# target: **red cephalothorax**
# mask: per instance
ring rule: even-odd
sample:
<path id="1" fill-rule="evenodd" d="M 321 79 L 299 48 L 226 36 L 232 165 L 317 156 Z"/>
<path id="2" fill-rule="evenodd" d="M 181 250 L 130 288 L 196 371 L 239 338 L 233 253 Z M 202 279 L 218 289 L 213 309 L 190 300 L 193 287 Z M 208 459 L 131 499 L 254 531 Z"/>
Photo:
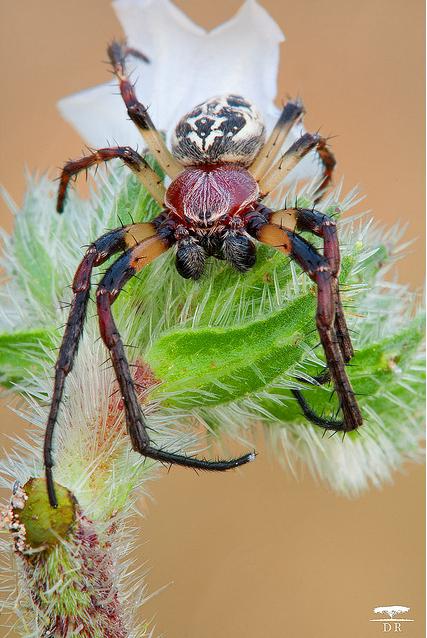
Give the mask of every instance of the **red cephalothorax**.
<path id="1" fill-rule="evenodd" d="M 318 415 L 310 407 L 300 390 L 291 390 L 307 419 L 325 429 L 348 432 L 362 425 L 362 416 L 345 368 L 354 354 L 340 297 L 339 283 L 340 253 L 335 222 L 320 210 L 297 207 L 274 211 L 262 205 L 264 198 L 277 187 L 308 152 L 317 151 L 323 170 L 320 184 L 314 195 L 315 204 L 320 201 L 331 180 L 335 160 L 324 139 L 318 135 L 307 133 L 282 152 L 288 134 L 304 113 L 299 100 L 286 103 L 270 136 L 266 140 L 264 123 L 257 109 L 243 97 L 231 94 L 212 98 L 198 105 L 178 122 L 171 140 L 172 154 L 168 149 L 143 104 L 139 102 L 125 69 L 125 55 L 138 53 L 114 41 L 108 52 L 129 117 L 140 131 L 148 149 L 171 182 L 167 191 L 162 180 L 141 155 L 129 147 L 104 148 L 65 165 L 61 175 L 57 206 L 58 212 L 62 212 L 69 181 L 82 170 L 118 157 L 134 172 L 163 210 L 152 222 L 136 223 L 109 231 L 90 245 L 76 273 L 72 287 L 74 295 L 56 366 L 53 396 L 45 434 L 44 459 L 50 504 L 57 505 L 52 474 L 52 439 L 67 375 L 71 371 L 82 332 L 89 299 L 92 270 L 118 253 L 122 253 L 108 268 L 98 284 L 96 298 L 101 336 L 109 352 L 123 399 L 128 432 L 134 449 L 143 455 L 161 462 L 208 470 L 224 471 L 241 465 L 256 458 L 252 452 L 236 459 L 214 461 L 187 456 L 156 447 L 152 444 L 126 356 L 125 348 L 114 321 L 111 306 L 128 280 L 164 252 L 174 247 L 178 272 L 184 277 L 197 279 L 203 275 L 206 258 L 224 259 L 240 272 L 250 269 L 255 263 L 257 241 L 269 245 L 296 261 L 317 286 L 316 324 L 328 367 L 314 379 L 317 384 L 333 382 L 343 419 Z M 309 232 L 323 239 L 322 254 L 296 231 Z"/>
<path id="2" fill-rule="evenodd" d="M 232 163 L 219 163 L 194 166 L 186 168 L 170 185 L 166 192 L 165 201 L 165 206 L 186 225 L 193 226 L 208 227 L 220 222 L 227 226 L 234 216 L 241 216 L 256 204 L 259 196 L 259 188 L 256 181 L 246 168 Z"/>

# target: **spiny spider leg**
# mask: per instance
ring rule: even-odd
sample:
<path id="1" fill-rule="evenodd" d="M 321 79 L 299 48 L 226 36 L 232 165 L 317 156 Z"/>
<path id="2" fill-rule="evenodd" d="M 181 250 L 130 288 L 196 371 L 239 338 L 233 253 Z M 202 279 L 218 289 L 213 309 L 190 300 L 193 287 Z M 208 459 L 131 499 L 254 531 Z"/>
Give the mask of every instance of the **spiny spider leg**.
<path id="1" fill-rule="evenodd" d="M 323 179 L 314 194 L 314 202 L 317 203 L 322 200 L 331 182 L 334 169 L 336 165 L 336 161 L 335 157 L 328 146 L 325 138 L 321 138 L 317 146 L 317 152 L 319 155 L 323 168 Z"/>
<path id="2" fill-rule="evenodd" d="M 224 471 L 238 467 L 254 459 L 253 453 L 229 460 L 212 461 L 173 453 L 152 447 L 146 428 L 146 423 L 137 396 L 124 349 L 123 343 L 114 321 L 111 308 L 120 291 L 130 278 L 138 272 L 147 264 L 165 251 L 169 249 L 171 242 L 157 236 L 149 239 L 124 253 L 107 271 L 98 286 L 97 293 L 97 306 L 101 336 L 109 352 L 124 401 L 127 426 L 133 449 L 145 456 L 166 463 L 204 470 L 217 471 Z"/>
<path id="3" fill-rule="evenodd" d="M 333 285 L 335 300 L 335 328 L 345 362 L 349 362 L 354 353 L 343 310 L 340 295 L 338 278 L 340 270 L 340 251 L 336 223 L 331 217 L 313 209 L 305 209 L 293 208 L 281 211 L 273 212 L 269 217 L 268 221 L 273 224 L 294 230 L 307 231 L 323 239 L 324 255 L 328 262 L 333 279 Z"/>
<path id="4" fill-rule="evenodd" d="M 358 428 L 362 423 L 362 417 L 352 388 L 345 369 L 345 362 L 335 330 L 335 302 L 334 277 L 327 259 L 318 253 L 316 249 L 308 242 L 290 230 L 282 228 L 273 224 L 262 223 L 261 216 L 255 213 L 247 219 L 247 231 L 261 242 L 274 246 L 278 250 L 293 258 L 303 269 L 317 285 L 317 304 L 316 323 L 326 359 L 343 414 L 343 421 L 324 420 L 321 425 L 327 429 L 348 431 Z"/>
<path id="5" fill-rule="evenodd" d="M 248 170 L 254 177 L 258 181 L 268 172 L 281 149 L 291 129 L 301 118 L 304 112 L 304 108 L 301 102 L 297 100 L 295 101 L 290 101 L 286 103 L 274 128 L 258 155 Z"/>
<path id="6" fill-rule="evenodd" d="M 337 421 L 333 419 L 328 419 L 317 414 L 311 407 L 300 390 L 292 389 L 291 391 L 298 402 L 304 415 L 309 421 L 326 429 L 336 429 L 336 425 Z M 331 381 L 331 374 L 329 368 L 325 368 L 325 370 L 312 378 L 313 382 L 317 385 L 323 385 Z M 307 379 L 297 376 L 295 380 L 307 383 Z"/>
<path id="7" fill-rule="evenodd" d="M 127 46 L 126 42 L 123 45 L 123 50 L 126 57 L 131 56 L 144 62 L 148 64 L 150 63 L 150 59 L 141 51 L 132 47 Z"/>
<path id="8" fill-rule="evenodd" d="M 323 197 L 324 193 L 332 178 L 332 173 L 336 162 L 333 155 L 326 145 L 326 140 L 317 134 L 306 133 L 289 147 L 289 148 L 258 181 L 261 194 L 261 199 L 263 199 L 281 183 L 290 172 L 305 156 L 309 152 L 314 149 L 318 151 L 323 167 L 323 178 L 321 183 L 315 193 L 315 201 L 317 202 Z"/>
<path id="9" fill-rule="evenodd" d="M 70 180 L 80 172 L 94 166 L 116 158 L 120 159 L 134 172 L 156 201 L 162 206 L 164 201 L 165 189 L 163 185 L 162 180 L 143 158 L 136 151 L 129 147 L 111 147 L 100 149 L 88 155 L 77 160 L 72 160 L 66 163 L 62 169 L 57 200 L 57 212 L 62 213 L 63 211 L 67 190 Z"/>
<path id="10" fill-rule="evenodd" d="M 142 240 L 155 234 L 156 228 L 153 223 L 142 223 L 127 226 L 108 232 L 90 245 L 75 274 L 72 286 L 74 295 L 55 368 L 54 386 L 44 441 L 44 463 L 46 472 L 47 486 L 50 504 L 56 508 L 57 504 L 52 473 L 53 462 L 52 453 L 52 443 L 54 430 L 63 394 L 66 376 L 71 372 L 82 332 L 89 298 L 91 283 L 91 274 L 94 267 L 102 264 L 112 255 L 133 245 Z"/>
<path id="11" fill-rule="evenodd" d="M 335 328 L 344 360 L 348 364 L 354 353 L 341 301 L 338 280 L 341 259 L 336 224 L 329 216 L 313 209 L 288 208 L 274 212 L 270 209 L 260 204 L 257 208 L 257 212 L 265 222 L 291 230 L 306 231 L 323 238 L 324 256 L 327 260 L 333 277 L 333 284 L 335 300 Z"/>
<path id="12" fill-rule="evenodd" d="M 329 419 L 317 414 L 310 406 L 308 402 L 300 390 L 291 389 L 291 391 L 298 403 L 305 417 L 312 423 L 321 427 L 326 430 L 343 431 L 345 432 L 349 430 L 344 427 L 344 421 L 340 421 L 333 419 Z"/>
<path id="13" fill-rule="evenodd" d="M 146 107 L 138 101 L 134 88 L 127 75 L 125 62 L 128 51 L 126 47 L 115 40 L 108 48 L 108 54 L 115 74 L 119 81 L 120 91 L 129 116 L 141 133 L 146 143 L 153 155 L 167 175 L 172 178 L 176 177 L 183 169 L 167 148 L 160 134 L 157 130 L 149 115 Z"/>

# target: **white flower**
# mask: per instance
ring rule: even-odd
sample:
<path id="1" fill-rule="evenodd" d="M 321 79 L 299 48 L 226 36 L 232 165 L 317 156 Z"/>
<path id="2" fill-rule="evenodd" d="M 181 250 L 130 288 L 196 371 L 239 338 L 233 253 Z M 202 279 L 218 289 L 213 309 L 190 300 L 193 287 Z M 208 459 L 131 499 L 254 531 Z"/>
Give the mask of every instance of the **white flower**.
<path id="1" fill-rule="evenodd" d="M 355 302 L 357 311 L 351 319 L 359 358 L 352 370 L 366 419 L 359 437 L 351 432 L 345 440 L 323 438 L 320 429 L 304 421 L 288 390 L 322 364 L 315 351 L 313 331 L 305 332 L 307 307 L 313 289 L 307 278 L 281 257 L 259 251 L 257 264 L 245 279 L 216 260 L 208 276 L 197 284 L 179 277 L 170 252 L 147 268 L 115 305 L 114 313 L 129 354 L 138 394 L 155 447 L 190 454 L 202 453 L 198 427 L 204 423 L 208 432 L 230 434 L 250 450 L 253 426 L 261 420 L 277 454 L 292 470 L 301 462 L 340 493 L 356 494 L 372 485 L 379 486 L 407 459 L 419 460 L 423 431 L 421 315 L 416 312 L 416 299 L 403 287 L 383 279 L 404 244 L 395 228 L 388 235 L 364 221 L 347 220 L 340 223 L 346 300 Z M 45 635 L 60 627 L 69 635 L 105 635 L 106 625 L 113 636 L 148 636 L 147 627 L 135 628 L 133 618 L 144 592 L 129 562 L 129 551 L 137 537 L 125 519 L 133 513 L 137 487 L 145 487 L 156 465 L 133 451 L 125 429 L 124 406 L 103 342 L 98 340 L 99 328 L 91 305 L 75 364 L 67 380 L 55 437 L 55 479 L 76 496 L 76 525 L 67 531 L 66 540 L 37 555 L 27 553 L 28 534 L 14 490 L 14 510 L 9 505 L 0 521 L 11 532 L 11 542 L 0 540 L 1 558 L 16 560 L 9 581 L 13 587 L 5 603 L 18 613 L 17 621 L 25 635 Z M 52 391 L 52 373 L 60 332 L 55 328 L 66 320 L 67 309 L 58 307 L 60 298 L 69 301 L 72 291 L 64 292 L 82 256 L 82 245 L 123 221 L 153 219 L 156 202 L 116 164 L 106 176 L 101 170 L 95 179 L 96 191 L 88 202 L 71 193 L 63 217 L 54 212 L 56 186 L 44 179 L 31 184 L 11 238 L 3 232 L 4 254 L 1 264 L 5 277 L 0 290 L 0 380 L 24 400 L 17 413 L 35 426 L 0 466 L 0 487 L 42 476 L 42 438 Z M 166 0 L 117 0 L 114 4 L 132 47 L 142 49 L 152 60 L 150 65 L 135 63 L 140 98 L 149 105 L 156 125 L 169 134 L 177 119 L 196 103 L 223 92 L 243 93 L 262 111 L 270 127 L 279 113 L 274 103 L 279 44 L 284 38 L 276 24 L 254 0 L 247 0 L 233 19 L 207 34 Z M 61 100 L 60 109 L 92 146 L 104 146 L 107 138 L 136 147 L 141 137 L 129 121 L 114 82 Z M 279 188 L 272 206 L 279 209 L 290 199 L 303 207 L 312 205 L 313 182 L 303 190 Z M 321 202 L 324 210 L 334 213 L 354 207 L 358 197 L 354 190 L 342 201 L 340 187 Z M 245 343 L 245 335 L 261 323 L 270 343 L 263 342 L 261 356 L 247 357 L 253 342 Z M 234 358 L 221 359 L 225 328 Z M 312 396 L 324 392 L 326 405 L 330 389 L 303 386 Z M 286 355 L 270 374 L 269 364 L 281 349 Z M 184 348 L 169 348 L 172 330 L 177 343 L 185 335 Z M 202 363 L 194 369 L 187 365 L 187 352 Z M 35 526 L 45 524 L 42 516 L 30 519 Z M 281 331 L 270 335 L 271 319 Z M 277 313 L 294 304 L 288 316 Z M 208 356 L 201 356 L 200 335 Z"/>
<path id="2" fill-rule="evenodd" d="M 196 105 L 216 95 L 229 93 L 240 94 L 252 101 L 262 114 L 268 130 L 272 129 L 280 113 L 275 104 L 280 43 L 285 39 L 280 28 L 266 11 L 254 0 L 246 0 L 233 18 L 209 32 L 194 23 L 169 0 L 115 0 L 113 6 L 125 32 L 129 46 L 141 51 L 151 60 L 148 64 L 133 58 L 129 62 L 132 81 L 136 83 L 137 96 L 150 110 L 150 114 L 156 126 L 166 133 L 168 140 L 178 120 Z M 113 80 L 62 99 L 58 104 L 61 114 L 92 147 L 102 147 L 113 140 L 121 145 L 141 147 L 141 136 L 127 116 L 125 107 L 117 89 L 117 81 Z M 310 153 L 292 174 L 292 179 L 313 176 L 319 171 L 319 164 L 315 153 Z M 302 125 L 297 125 L 288 137 L 284 149 L 304 132 Z"/>

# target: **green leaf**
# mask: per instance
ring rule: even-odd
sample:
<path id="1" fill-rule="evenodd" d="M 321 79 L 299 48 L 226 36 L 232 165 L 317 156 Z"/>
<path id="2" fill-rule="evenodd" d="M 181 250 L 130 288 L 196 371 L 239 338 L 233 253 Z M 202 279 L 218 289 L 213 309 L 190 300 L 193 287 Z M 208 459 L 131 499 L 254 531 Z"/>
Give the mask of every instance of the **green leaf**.
<path id="1" fill-rule="evenodd" d="M 423 341 L 423 316 L 418 316 L 407 326 L 399 332 L 376 343 L 368 344 L 357 352 L 347 370 L 362 409 L 366 407 L 365 415 L 367 421 L 373 420 L 368 416 L 375 413 L 378 421 L 385 421 L 390 426 L 399 409 L 409 408 L 412 403 L 421 405 L 420 399 L 424 394 L 424 375 L 417 371 L 415 375 L 411 373 L 413 367 L 417 362 L 417 354 Z M 258 399 L 260 407 L 270 413 L 274 419 L 287 423 L 294 422 L 304 422 L 300 409 L 289 390 L 275 388 L 273 393 L 276 400 L 261 397 Z M 316 412 L 329 414 L 336 410 L 336 404 L 330 397 L 331 387 L 323 388 L 308 386 L 305 392 L 305 397 Z M 311 369 L 310 374 L 317 374 L 319 370 Z"/>
<path id="2" fill-rule="evenodd" d="M 164 404 L 171 406 L 187 407 L 201 403 L 213 405 L 234 400 L 246 394 L 255 392 L 285 373 L 303 358 L 305 351 L 297 346 L 305 340 L 312 331 L 315 309 L 315 297 L 309 293 L 288 304 L 281 310 L 259 320 L 225 328 L 214 327 L 172 331 L 160 337 L 147 351 L 146 360 L 162 383 L 153 395 L 158 397 L 165 396 Z"/>
<path id="3" fill-rule="evenodd" d="M 162 210 L 138 179 L 132 174 L 125 182 L 124 186 L 117 199 L 117 212 L 114 212 L 114 217 L 110 220 L 112 225 L 116 225 L 116 219 L 118 219 L 124 224 L 129 224 L 134 222 L 147 221 L 153 219 Z"/>
<path id="4" fill-rule="evenodd" d="M 228 264 L 221 264 L 221 267 L 214 269 L 208 281 L 203 281 L 196 297 L 196 302 L 206 294 L 206 290 L 209 285 L 209 293 L 207 303 L 203 304 L 203 309 L 198 320 L 202 324 L 209 324 L 216 321 L 218 317 L 224 314 L 224 307 L 227 306 L 227 315 L 229 319 L 239 322 L 248 318 L 248 314 L 256 314 L 260 311 L 263 300 L 274 295 L 275 289 L 278 285 L 282 291 L 291 280 L 292 274 L 289 264 L 289 260 L 280 253 L 268 246 L 258 244 L 257 249 L 256 264 L 245 274 L 238 273 Z"/>
<path id="5" fill-rule="evenodd" d="M 48 243 L 51 239 L 50 235 L 54 233 L 58 225 L 58 219 L 54 218 L 50 228 L 44 232 L 40 232 L 40 224 L 37 218 L 32 218 L 28 212 L 17 217 L 13 238 L 14 252 L 15 259 L 18 266 L 13 274 L 19 287 L 30 297 L 42 307 L 50 310 L 53 298 L 52 291 L 59 298 L 63 289 L 63 273 L 61 268 L 54 265 L 48 249 Z M 32 204 L 30 200 L 28 207 Z"/>
<path id="6" fill-rule="evenodd" d="M 31 374 L 41 373 L 45 368 L 46 362 L 48 358 L 46 349 L 52 347 L 54 343 L 53 331 L 46 329 L 33 330 L 0 334 L 0 383 L 4 386 L 8 387 L 20 382 Z"/>

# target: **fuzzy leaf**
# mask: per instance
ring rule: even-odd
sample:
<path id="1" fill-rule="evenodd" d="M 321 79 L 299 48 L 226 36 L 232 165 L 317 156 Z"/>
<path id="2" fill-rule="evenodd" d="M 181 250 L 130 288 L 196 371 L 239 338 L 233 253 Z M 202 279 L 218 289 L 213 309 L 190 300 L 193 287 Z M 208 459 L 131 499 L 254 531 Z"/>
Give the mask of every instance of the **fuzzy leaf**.
<path id="1" fill-rule="evenodd" d="M 159 338 L 146 353 L 146 359 L 157 377 L 163 382 L 156 394 L 174 393 L 166 401 L 167 405 L 183 407 L 200 403 L 200 393 L 206 402 L 212 405 L 229 401 L 261 388 L 293 367 L 303 357 L 303 350 L 297 347 L 307 337 L 315 310 L 315 297 L 308 293 L 279 311 L 264 318 L 238 326 L 225 328 L 203 328 L 192 330 L 174 330 Z"/>
<path id="2" fill-rule="evenodd" d="M 411 402 L 418 403 L 424 392 L 423 375 L 417 374 L 418 378 L 411 381 L 412 393 L 405 384 L 405 373 L 409 373 L 414 362 L 415 354 L 423 344 L 423 316 L 418 316 L 406 327 L 394 335 L 373 344 L 367 344 L 356 353 L 348 369 L 349 374 L 362 409 L 366 406 L 371 414 L 375 413 L 379 419 L 391 423 L 391 419 L 387 419 L 398 407 L 400 401 L 404 402 L 400 407 L 408 407 Z M 301 410 L 289 391 L 285 389 L 274 389 L 274 399 L 258 398 L 260 407 L 270 413 L 274 419 L 286 423 L 302 421 Z M 335 408 L 330 398 L 331 387 L 323 388 L 306 386 L 305 395 L 311 406 L 319 413 L 331 411 Z M 313 375 L 320 370 L 310 369 Z"/>
<path id="3" fill-rule="evenodd" d="M 24 378 L 28 378 L 29 374 L 40 373 L 44 370 L 47 361 L 46 348 L 51 347 L 53 343 L 52 332 L 47 329 L 43 330 L 32 330 L 0 334 L 0 381 L 2 385 L 8 387 L 19 382 Z"/>

